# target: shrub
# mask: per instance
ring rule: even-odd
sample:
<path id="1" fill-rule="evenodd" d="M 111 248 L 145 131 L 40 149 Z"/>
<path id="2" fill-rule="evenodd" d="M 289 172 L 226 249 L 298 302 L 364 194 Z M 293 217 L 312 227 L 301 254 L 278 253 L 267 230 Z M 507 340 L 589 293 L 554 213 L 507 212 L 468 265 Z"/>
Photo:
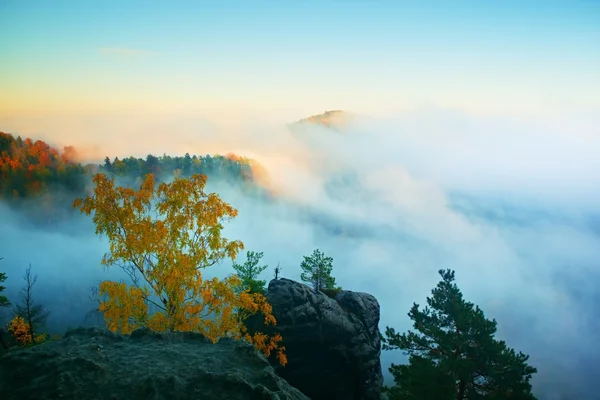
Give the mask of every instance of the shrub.
<path id="1" fill-rule="evenodd" d="M 29 324 L 23 318 L 19 316 L 15 316 L 11 322 L 10 322 L 8 330 L 12 335 L 19 345 L 27 347 L 36 344 L 42 343 L 48 339 L 46 333 L 36 334 L 32 335 L 32 330 Z"/>
<path id="2" fill-rule="evenodd" d="M 333 299 L 343 290 L 341 287 L 337 287 L 337 288 L 330 289 L 326 288 L 321 289 L 321 292 Z"/>

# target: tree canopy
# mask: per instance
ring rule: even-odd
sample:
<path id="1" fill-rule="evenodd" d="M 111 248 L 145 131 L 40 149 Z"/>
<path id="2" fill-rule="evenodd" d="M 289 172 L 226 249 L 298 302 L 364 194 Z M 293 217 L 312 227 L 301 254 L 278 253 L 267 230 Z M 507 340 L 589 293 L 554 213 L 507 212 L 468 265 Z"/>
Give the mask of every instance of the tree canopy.
<path id="1" fill-rule="evenodd" d="M 118 177 L 123 184 L 133 187 L 139 186 L 148 173 L 152 173 L 158 183 L 162 179 L 171 179 L 176 172 L 187 178 L 194 174 L 204 174 L 219 181 L 233 184 L 247 193 L 251 193 L 261 196 L 267 193 L 255 183 L 255 173 L 264 174 L 264 169 L 255 161 L 231 154 L 225 155 L 209 155 L 199 156 L 187 154 L 180 157 L 148 155 L 144 158 L 128 157 L 122 159 L 105 157 L 104 162 L 100 164 L 80 164 L 81 157 L 74 146 L 67 146 L 60 150 L 41 140 L 35 140 L 0 132 L 0 200 L 7 202 L 12 207 L 22 207 L 21 211 L 39 223 L 53 223 L 66 217 L 73 210 L 68 206 L 76 197 L 85 195 L 86 186 L 96 172 Z M 39 207 L 29 207 L 22 200 L 33 198 L 40 200 Z"/>
<path id="2" fill-rule="evenodd" d="M 114 178 L 98 173 L 93 179 L 95 185 L 93 195 L 77 199 L 73 205 L 87 215 L 93 214 L 97 234 L 106 234 L 110 243 L 110 252 L 104 255 L 101 263 L 108 266 L 118 264 L 130 277 L 134 285 L 128 287 L 124 282 L 102 281 L 98 293 L 106 298 L 100 302 L 99 310 L 103 313 L 109 329 L 127 334 L 142 325 L 159 332 L 187 331 L 199 332 L 215 342 L 224 337 L 247 340 L 268 355 L 276 348 L 281 364 L 286 362 L 282 347 L 277 347 L 282 338 L 278 334 L 271 337 L 259 332 L 251 336 L 242 322 L 251 314 L 262 313 L 267 325 L 276 323 L 271 307 L 262 294 L 236 290 L 242 282 L 235 274 L 222 279 L 204 279 L 203 270 L 227 258 L 234 260 L 244 246 L 241 241 L 230 241 L 222 236 L 223 223 L 237 216 L 237 210 L 222 200 L 216 193 L 205 193 L 206 175 L 194 174 L 189 179 L 177 177 L 170 183 L 162 183 L 156 187 L 153 174 L 147 174 L 138 191 L 128 187 L 115 187 Z M 154 306 L 156 312 L 150 313 L 150 305 Z"/>
<path id="3" fill-rule="evenodd" d="M 304 256 L 304 259 L 301 264 L 301 267 L 303 271 L 300 278 L 305 282 L 312 284 L 313 288 L 317 291 L 324 289 L 335 289 L 335 279 L 331 276 L 333 265 L 333 258 L 328 256 L 316 249 L 310 256 Z"/>
<path id="4" fill-rule="evenodd" d="M 530 378 L 537 370 L 527 364 L 528 356 L 507 347 L 506 343 L 495 339 L 497 321 L 486 319 L 483 311 L 472 303 L 465 301 L 461 292 L 455 283 L 455 273 L 451 270 L 439 270 L 442 280 L 432 291 L 432 296 L 427 298 L 427 306 L 421 310 L 418 304 L 414 303 L 408 315 L 414 322 L 413 326 L 416 331 L 409 331 L 403 334 L 396 333 L 393 328 L 386 327 L 383 350 L 402 349 L 409 357 L 409 365 L 392 365 L 390 369 L 396 384 L 389 391 L 391 400 L 444 399 L 470 400 L 475 399 L 507 399 L 530 400 L 535 399 L 531 392 Z"/>

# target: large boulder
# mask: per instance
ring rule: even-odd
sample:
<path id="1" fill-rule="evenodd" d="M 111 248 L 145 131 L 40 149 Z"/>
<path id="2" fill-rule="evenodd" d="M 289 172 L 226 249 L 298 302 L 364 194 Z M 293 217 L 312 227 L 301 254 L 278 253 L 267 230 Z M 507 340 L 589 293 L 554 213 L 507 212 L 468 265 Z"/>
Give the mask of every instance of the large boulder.
<path id="1" fill-rule="evenodd" d="M 256 399 L 285 400 L 311 400 L 277 375 L 264 355 L 247 343 L 224 338 L 215 345 L 199 334 L 179 333 L 168 336 L 153 333 L 145 329 L 134 331 L 130 336 L 118 335 L 96 328 L 79 328 L 68 332 L 63 339 L 44 343 L 27 349 L 9 351 L 0 357 L 0 391 L 2 400 L 39 399 L 84 400 L 88 399 L 135 400 L 183 399 L 246 400 Z"/>
<path id="2" fill-rule="evenodd" d="M 288 279 L 278 279 L 270 282 L 266 296 L 273 309 L 273 314 L 277 320 L 277 325 L 272 328 L 259 327 L 252 321 L 252 329 L 264 329 L 270 333 L 278 332 L 282 335 L 289 363 L 283 368 L 273 362 L 276 372 L 290 383 L 312 399 L 380 400 L 383 381 L 380 360 L 381 346 L 379 328 L 380 308 L 377 299 L 370 294 L 347 291 L 342 291 L 332 298 L 305 285 Z"/>

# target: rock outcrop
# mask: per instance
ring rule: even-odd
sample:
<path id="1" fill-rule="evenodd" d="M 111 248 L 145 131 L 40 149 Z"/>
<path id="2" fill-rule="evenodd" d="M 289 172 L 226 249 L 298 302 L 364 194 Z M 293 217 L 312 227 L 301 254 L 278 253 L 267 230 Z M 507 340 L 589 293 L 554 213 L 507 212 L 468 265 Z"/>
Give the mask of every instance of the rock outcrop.
<path id="1" fill-rule="evenodd" d="M 277 326 L 266 330 L 271 333 L 278 332 L 282 335 L 288 359 L 288 365 L 283 368 L 272 362 L 278 374 L 313 400 L 330 399 L 359 400 L 380 400 L 383 381 L 380 362 L 381 344 L 378 326 L 380 315 L 380 309 L 377 300 L 372 295 L 348 291 L 342 291 L 332 298 L 305 285 L 288 279 L 280 279 L 270 281 L 267 293 L 268 300 L 273 307 L 273 313 L 277 320 Z M 266 329 L 259 327 L 253 323 L 254 329 Z"/>
<path id="2" fill-rule="evenodd" d="M 244 342 L 224 339 L 214 345 L 200 334 L 176 333 L 170 337 L 153 333 L 145 329 L 134 331 L 130 336 L 113 334 L 108 331 L 95 328 L 79 328 L 68 332 L 63 339 L 44 343 L 27 349 L 11 350 L 0 357 L 0 391 L 2 400 L 45 399 L 81 400 L 92 399 L 130 400 L 187 399 L 241 400 L 246 399 L 297 400 L 311 400 L 277 375 L 265 357 L 252 346 Z"/>

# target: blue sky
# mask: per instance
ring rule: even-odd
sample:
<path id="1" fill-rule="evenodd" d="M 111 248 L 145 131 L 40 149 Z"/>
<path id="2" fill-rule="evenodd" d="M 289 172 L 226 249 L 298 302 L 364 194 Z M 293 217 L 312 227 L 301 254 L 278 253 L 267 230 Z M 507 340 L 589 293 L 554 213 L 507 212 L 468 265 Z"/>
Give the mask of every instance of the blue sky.
<path id="1" fill-rule="evenodd" d="M 114 110 L 118 109 L 192 111 L 214 107 L 265 110 L 297 110 L 299 115 L 328 109 L 349 109 L 359 112 L 391 111 L 422 104 L 458 108 L 469 112 L 553 114 L 557 109 L 588 113 L 600 106 L 600 3 L 593 1 L 505 1 L 501 2 L 399 1 L 271 1 L 167 2 L 55 1 L 4 1 L 0 6 L 2 70 L 0 108 L 6 113 Z"/>

